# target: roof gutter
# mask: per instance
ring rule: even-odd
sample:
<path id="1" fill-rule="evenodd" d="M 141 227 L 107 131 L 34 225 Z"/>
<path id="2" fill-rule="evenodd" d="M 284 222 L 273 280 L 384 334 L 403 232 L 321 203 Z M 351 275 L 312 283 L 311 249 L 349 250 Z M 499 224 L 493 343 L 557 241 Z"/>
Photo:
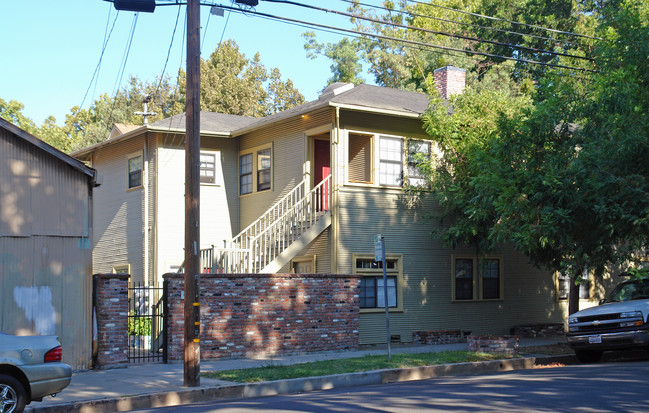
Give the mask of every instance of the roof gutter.
<path id="1" fill-rule="evenodd" d="M 417 119 L 424 115 L 420 113 L 409 111 L 404 111 L 385 109 L 368 107 L 364 106 L 344 104 L 334 103 L 336 102 L 331 102 L 328 104 L 332 107 L 347 110 L 358 111 L 386 115 L 403 117 Z"/>
<path id="2" fill-rule="evenodd" d="M 184 134 L 186 133 L 185 129 L 175 128 L 169 128 L 153 127 L 150 125 L 143 125 L 143 126 L 113 138 L 73 152 L 70 155 L 74 157 L 82 157 L 91 153 L 100 148 L 129 139 L 135 136 L 145 132 L 171 133 L 176 134 Z M 232 137 L 232 134 L 228 133 L 201 130 L 199 135 L 209 137 L 222 137 L 227 138 Z"/>

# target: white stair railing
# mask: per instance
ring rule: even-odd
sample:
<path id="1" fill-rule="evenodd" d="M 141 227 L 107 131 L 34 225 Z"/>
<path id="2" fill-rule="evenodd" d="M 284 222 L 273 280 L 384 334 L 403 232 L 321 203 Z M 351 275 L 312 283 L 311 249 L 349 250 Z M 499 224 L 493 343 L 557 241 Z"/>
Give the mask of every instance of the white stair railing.
<path id="1" fill-rule="evenodd" d="M 251 224 L 229 242 L 225 248 L 212 248 L 212 272 L 241 273 L 256 273 L 260 271 L 296 240 L 330 209 L 331 201 L 331 174 L 311 190 L 307 192 L 308 188 L 308 181 L 304 180 L 274 205 L 261 217 Z M 211 255 L 205 252 L 206 257 Z"/>

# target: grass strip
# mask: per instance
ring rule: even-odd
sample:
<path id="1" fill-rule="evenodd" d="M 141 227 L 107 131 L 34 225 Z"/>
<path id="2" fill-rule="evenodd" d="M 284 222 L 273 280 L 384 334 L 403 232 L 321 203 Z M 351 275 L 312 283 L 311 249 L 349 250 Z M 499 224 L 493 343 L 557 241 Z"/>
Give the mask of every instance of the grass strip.
<path id="1" fill-rule="evenodd" d="M 367 355 L 362 357 L 321 361 L 287 365 L 275 364 L 271 361 L 264 367 L 218 371 L 208 371 L 200 373 L 203 377 L 241 383 L 250 383 L 297 378 L 309 377 L 387 369 L 416 367 L 443 364 L 467 362 L 484 361 L 507 358 L 501 354 L 480 353 L 465 351 L 446 351 L 441 352 L 410 354 L 393 354 L 390 362 L 385 355 Z"/>

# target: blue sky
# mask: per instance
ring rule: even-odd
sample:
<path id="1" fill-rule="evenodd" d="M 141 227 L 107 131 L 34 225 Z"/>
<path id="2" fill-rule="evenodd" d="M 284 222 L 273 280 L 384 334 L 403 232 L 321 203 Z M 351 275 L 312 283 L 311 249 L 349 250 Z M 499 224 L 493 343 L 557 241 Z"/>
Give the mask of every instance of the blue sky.
<path id="1" fill-rule="evenodd" d="M 81 104 L 99 60 L 109 19 L 111 25 L 117 12 L 111 3 L 100 0 L 4 0 L 0 6 L 0 36 L 3 40 L 0 70 L 0 99 L 21 101 L 25 106 L 23 113 L 40 125 L 48 115 L 55 115 L 58 124 L 62 124 L 71 107 Z M 309 101 L 315 99 L 330 76 L 330 60 L 323 58 L 312 60 L 307 58 L 301 33 L 309 29 L 249 15 L 232 13 L 226 26 L 228 12 L 222 17 L 210 16 L 210 7 L 202 6 L 201 13 L 203 46 L 202 55 L 205 59 L 217 46 L 225 27 L 224 39 L 234 39 L 249 59 L 258 51 L 266 68 L 278 67 L 285 78 L 290 78 Z M 140 13 L 121 85 L 125 85 L 130 74 L 144 80 L 152 80 L 162 74 L 179 6 L 158 6 L 154 13 Z M 120 68 L 135 13 L 121 11 L 103 57 L 97 83 L 91 87 L 83 107 L 85 108 L 103 93 L 112 94 L 119 77 Z M 337 26 L 351 27 L 347 18 L 293 6 L 266 2 L 262 0 L 255 10 L 265 13 Z M 185 57 L 180 53 L 186 49 L 183 33 L 185 18 L 185 7 L 183 6 L 166 72 L 174 77 L 180 67 L 185 67 Z M 339 0 L 301 0 L 302 3 L 322 6 L 345 11 L 346 4 Z M 335 42 L 341 39 L 341 35 L 316 31 L 319 40 Z M 231 0 L 222 0 L 220 4 L 231 5 Z"/>

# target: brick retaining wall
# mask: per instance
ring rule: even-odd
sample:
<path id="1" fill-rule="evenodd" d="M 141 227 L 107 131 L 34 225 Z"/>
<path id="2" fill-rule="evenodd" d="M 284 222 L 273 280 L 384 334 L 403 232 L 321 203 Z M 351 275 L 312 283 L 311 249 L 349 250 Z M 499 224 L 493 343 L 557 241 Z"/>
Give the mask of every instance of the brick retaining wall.
<path id="1" fill-rule="evenodd" d="M 463 342 L 463 337 L 460 330 L 434 330 L 432 331 L 417 331 L 413 332 L 413 343 L 416 344 L 432 345 L 443 344 L 451 344 Z"/>
<path id="2" fill-rule="evenodd" d="M 105 368 L 127 367 L 128 362 L 128 281 L 130 276 L 126 274 L 95 274 L 93 278 L 95 295 L 94 299 L 95 311 L 97 322 L 97 353 L 94 367 Z"/>
<path id="3" fill-rule="evenodd" d="M 359 340 L 359 297 L 360 277 L 353 275 L 317 274 L 201 274 L 200 284 L 201 298 L 201 359 L 269 355 L 335 350 L 357 349 Z M 163 276 L 169 281 L 168 356 L 170 361 L 183 361 L 184 324 L 182 291 L 184 286 L 184 275 L 174 273 Z"/>
<path id="4" fill-rule="evenodd" d="M 478 352 L 496 353 L 514 355 L 518 353 L 518 337 L 509 335 L 503 336 L 471 336 L 473 335 L 467 337 L 468 347 L 469 351 Z"/>

